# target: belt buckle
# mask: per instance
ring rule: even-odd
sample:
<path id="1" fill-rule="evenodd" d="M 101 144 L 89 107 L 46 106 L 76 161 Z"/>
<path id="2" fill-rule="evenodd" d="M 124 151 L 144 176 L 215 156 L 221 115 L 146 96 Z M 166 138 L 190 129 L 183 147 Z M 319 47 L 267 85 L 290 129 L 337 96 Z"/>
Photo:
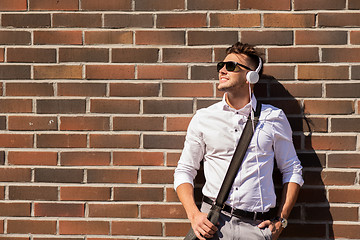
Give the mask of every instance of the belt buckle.
<path id="1" fill-rule="evenodd" d="M 254 212 L 253 220 L 255 221 L 257 217 L 257 212 Z"/>

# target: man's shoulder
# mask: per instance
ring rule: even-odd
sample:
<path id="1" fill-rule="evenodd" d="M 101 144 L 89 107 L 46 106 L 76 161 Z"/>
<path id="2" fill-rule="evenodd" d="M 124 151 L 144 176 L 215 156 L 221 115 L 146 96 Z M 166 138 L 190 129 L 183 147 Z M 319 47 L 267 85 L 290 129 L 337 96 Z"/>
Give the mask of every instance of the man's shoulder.
<path id="1" fill-rule="evenodd" d="M 264 103 L 262 103 L 261 110 L 260 120 L 263 119 L 269 120 L 278 118 L 283 115 L 285 115 L 283 110 L 282 109 L 277 107 L 270 104 Z"/>

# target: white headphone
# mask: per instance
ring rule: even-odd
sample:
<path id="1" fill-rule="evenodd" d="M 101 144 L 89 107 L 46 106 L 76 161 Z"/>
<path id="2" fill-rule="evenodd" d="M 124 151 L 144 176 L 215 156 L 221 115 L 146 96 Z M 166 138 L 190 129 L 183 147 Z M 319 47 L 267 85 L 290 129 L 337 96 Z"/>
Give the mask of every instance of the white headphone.
<path id="1" fill-rule="evenodd" d="M 246 78 L 249 83 L 254 84 L 258 82 L 259 78 L 259 72 L 261 71 L 262 65 L 262 60 L 259 56 L 259 64 L 256 70 L 254 71 L 250 71 L 246 74 Z"/>

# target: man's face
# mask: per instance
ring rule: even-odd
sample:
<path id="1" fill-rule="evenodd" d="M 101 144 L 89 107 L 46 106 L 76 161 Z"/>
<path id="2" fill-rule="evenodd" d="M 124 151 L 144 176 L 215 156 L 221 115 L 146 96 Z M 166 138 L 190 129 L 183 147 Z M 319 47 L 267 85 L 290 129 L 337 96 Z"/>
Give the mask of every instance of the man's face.
<path id="1" fill-rule="evenodd" d="M 222 91 L 227 91 L 233 89 L 244 88 L 244 87 L 248 88 L 248 83 L 246 79 L 246 73 L 249 71 L 238 65 L 235 69 L 234 71 L 228 71 L 225 66 L 219 71 L 219 82 L 218 89 Z M 244 54 L 238 54 L 233 53 L 229 54 L 225 57 L 224 62 L 233 61 L 233 62 L 237 62 L 246 66 L 253 68 L 250 64 L 250 60 L 249 57 Z"/>

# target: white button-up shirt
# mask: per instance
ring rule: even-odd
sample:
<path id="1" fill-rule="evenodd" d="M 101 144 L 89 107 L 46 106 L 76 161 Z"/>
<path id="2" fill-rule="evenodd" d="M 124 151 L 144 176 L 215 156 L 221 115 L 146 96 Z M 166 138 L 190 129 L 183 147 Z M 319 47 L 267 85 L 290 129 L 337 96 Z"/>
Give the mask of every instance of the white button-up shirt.
<path id="1" fill-rule="evenodd" d="M 255 212 L 265 212 L 276 206 L 276 198 L 272 176 L 275 158 L 283 177 L 283 183 L 294 182 L 301 186 L 303 184 L 302 167 L 296 153 L 292 140 L 292 131 L 288 121 L 283 111 L 273 106 L 262 104 L 261 113 L 258 124 L 243 161 L 238 174 L 234 181 L 229 197 L 226 203 L 234 208 Z M 256 109 L 256 98 L 252 96 L 252 101 L 240 110 L 236 110 L 227 105 L 224 94 L 223 100 L 207 108 L 198 110 L 192 119 L 188 127 L 187 134 L 183 150 L 174 175 L 174 189 L 185 182 L 194 185 L 193 181 L 200 166 L 200 162 L 204 160 L 204 172 L 206 181 L 202 191 L 204 195 L 214 200 L 217 196 L 240 137 L 250 112 L 250 104 Z"/>

